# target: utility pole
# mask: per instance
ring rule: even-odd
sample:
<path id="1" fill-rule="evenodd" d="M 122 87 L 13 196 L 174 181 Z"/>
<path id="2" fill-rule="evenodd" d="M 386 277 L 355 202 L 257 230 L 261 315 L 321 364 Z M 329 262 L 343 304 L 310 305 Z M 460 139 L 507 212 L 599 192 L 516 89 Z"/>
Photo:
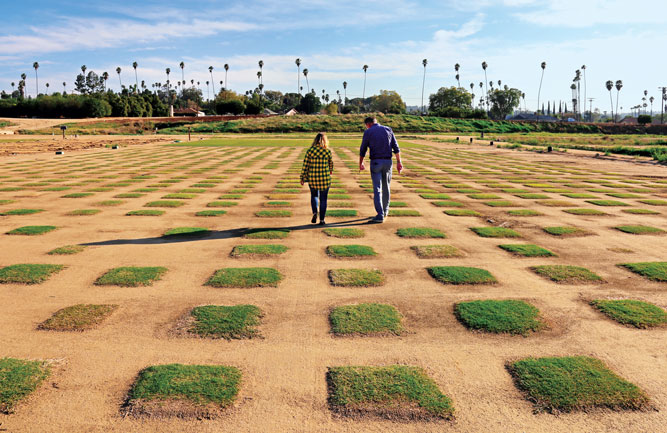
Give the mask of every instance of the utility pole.
<path id="1" fill-rule="evenodd" d="M 658 89 L 660 89 L 662 93 L 661 101 L 660 106 L 661 104 L 661 124 L 665 123 L 664 122 L 664 114 L 665 104 L 667 104 L 667 87 L 663 86 L 664 87 L 658 87 Z"/>
<path id="2" fill-rule="evenodd" d="M 589 120 L 587 121 L 592 122 L 593 120 L 592 107 L 592 103 L 595 98 L 588 98 L 590 110 L 589 108 Z"/>

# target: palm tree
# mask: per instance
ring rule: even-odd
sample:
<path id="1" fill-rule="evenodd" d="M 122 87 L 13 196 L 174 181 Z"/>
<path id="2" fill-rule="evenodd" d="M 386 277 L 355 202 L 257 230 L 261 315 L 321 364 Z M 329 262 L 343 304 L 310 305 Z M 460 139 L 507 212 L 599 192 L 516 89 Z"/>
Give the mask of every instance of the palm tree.
<path id="1" fill-rule="evenodd" d="M 524 105 L 524 111 L 526 111 L 525 93 L 522 92 L 521 97 L 523 99 Z M 539 102 L 538 105 L 539 107 Z"/>
<path id="2" fill-rule="evenodd" d="M 456 79 L 458 83 L 458 88 L 460 88 L 460 82 L 459 77 L 460 79 L 459 72 L 460 66 L 457 62 L 454 66 L 456 73 Z"/>
<path id="3" fill-rule="evenodd" d="M 170 68 L 166 68 L 165 70 L 167 77 L 167 82 L 169 83 L 170 74 L 171 70 Z"/>
<path id="4" fill-rule="evenodd" d="M 297 91 L 300 95 L 301 94 L 300 89 L 300 70 L 301 60 L 302 59 L 298 58 L 295 60 L 295 64 L 297 65 L 298 72 L 297 70 L 297 79 L 298 77 L 297 84 Z"/>
<path id="5" fill-rule="evenodd" d="M 347 100 L 346 91 L 348 83 L 345 81 L 341 84 L 343 84 L 344 92 L 345 103 L 347 103 Z"/>
<path id="6" fill-rule="evenodd" d="M 117 67 L 116 70 L 117 73 L 119 78 L 119 82 L 122 89 L 121 71 L 121 67 Z"/>
<path id="7" fill-rule="evenodd" d="M 44 85 L 46 86 L 46 95 L 48 95 L 48 91 L 49 87 L 50 86 L 48 82 Z"/>
<path id="8" fill-rule="evenodd" d="M 364 73 L 364 84 L 363 89 L 362 100 L 365 99 L 365 95 L 366 79 L 368 67 L 368 65 L 364 65 L 362 69 L 363 69 Z"/>
<path id="9" fill-rule="evenodd" d="M 135 92 L 138 92 L 138 79 L 137 70 L 138 64 L 136 61 L 132 63 L 132 66 L 134 70 L 135 74 Z"/>
<path id="10" fill-rule="evenodd" d="M 583 70 L 584 84 L 584 116 L 585 120 L 587 119 L 586 114 L 586 109 L 585 109 L 587 97 L 587 93 L 586 76 L 586 66 L 585 64 L 581 66 L 581 70 Z M 591 115 L 592 117 L 592 112 Z"/>
<path id="11" fill-rule="evenodd" d="M 185 64 L 182 60 L 179 64 L 180 69 L 181 67 L 182 73 L 182 80 L 183 86 L 186 83 L 184 77 L 184 70 Z"/>
<path id="12" fill-rule="evenodd" d="M 194 79 L 191 79 L 191 87 L 194 87 Z"/>
<path id="13" fill-rule="evenodd" d="M 473 107 L 474 103 L 474 84 L 472 81 L 470 84 L 471 92 L 472 96 L 473 95 L 471 99 L 471 107 Z"/>
<path id="14" fill-rule="evenodd" d="M 483 61 L 482 63 L 482 67 L 484 71 L 485 77 L 485 82 L 487 82 L 488 81 L 486 72 L 488 65 L 486 61 Z M 488 87 L 486 87 L 486 99 L 487 111 L 489 110 L 488 91 Z"/>
<path id="15" fill-rule="evenodd" d="M 207 79 L 206 83 L 207 87 L 207 100 L 210 100 L 210 89 L 209 85 L 210 83 Z"/>
<path id="16" fill-rule="evenodd" d="M 617 80 L 615 84 L 615 85 L 617 92 L 616 111 L 616 116 L 618 116 L 618 103 L 620 91 L 622 89 L 623 85 L 622 80 Z"/>
<path id="17" fill-rule="evenodd" d="M 423 78 L 422 91 L 421 100 L 422 110 L 422 114 L 425 110 L 424 105 L 424 91 L 425 81 L 426 67 L 428 63 L 427 59 L 423 59 L 422 64 L 424 68 Z"/>
<path id="18" fill-rule="evenodd" d="M 15 82 L 11 82 L 12 92 L 12 96 L 15 90 Z"/>
<path id="19" fill-rule="evenodd" d="M 307 68 L 304 68 L 303 73 L 304 77 L 306 78 L 308 94 L 310 91 L 308 77 L 308 72 L 309 72 Z"/>
<path id="20" fill-rule="evenodd" d="M 650 114 L 652 118 L 653 114 L 653 103 L 655 99 L 652 95 L 649 99 L 651 110 Z"/>
<path id="21" fill-rule="evenodd" d="M 258 84 L 262 84 L 261 83 L 262 72 L 260 71 L 257 72 Z"/>
<path id="22" fill-rule="evenodd" d="M 261 71 L 262 73 L 264 64 L 263 60 L 259 60 L 258 65 L 260 69 L 260 73 Z M 263 85 L 262 74 L 259 75 L 261 81 L 261 85 L 262 83 Z"/>
<path id="23" fill-rule="evenodd" d="M 538 99 L 537 103 L 538 111 L 537 110 L 538 118 L 538 122 L 539 120 L 539 105 L 541 93 L 541 90 L 543 79 L 544 74 L 546 66 L 546 62 L 543 61 L 541 64 L 542 73 L 541 76 L 539 88 L 538 93 Z"/>
<path id="24" fill-rule="evenodd" d="M 67 93 L 66 92 L 66 82 L 64 82 L 62 83 L 63 87 L 63 94 Z"/>
<path id="25" fill-rule="evenodd" d="M 142 80 L 141 84 L 141 88 L 143 89 L 147 89 L 146 88 L 145 80 Z"/>
<path id="26" fill-rule="evenodd" d="M 109 75 L 107 71 L 103 72 L 102 77 L 104 81 L 104 91 L 106 92 L 107 81 L 109 77 Z"/>
<path id="27" fill-rule="evenodd" d="M 214 68 L 212 67 L 214 66 L 209 66 L 209 68 L 208 69 L 211 76 L 211 82 L 213 89 L 213 94 L 215 94 L 214 82 L 212 73 Z"/>
<path id="28" fill-rule="evenodd" d="M 612 96 L 611 92 L 613 88 L 614 84 L 612 80 L 608 80 L 605 85 L 610 94 L 611 110 L 611 114 L 614 122 L 615 124 L 614 108 Z"/>
<path id="29" fill-rule="evenodd" d="M 34 70 L 35 68 L 36 86 L 36 98 L 39 94 L 38 89 L 38 76 L 37 71 L 39 67 L 39 63 L 38 62 L 34 62 L 33 65 Z"/>
<path id="30" fill-rule="evenodd" d="M 229 88 L 227 77 L 227 73 L 229 69 L 229 65 L 227 64 L 224 65 L 225 73 L 225 79 L 224 81 L 226 86 L 225 87 L 226 89 L 230 89 Z"/>

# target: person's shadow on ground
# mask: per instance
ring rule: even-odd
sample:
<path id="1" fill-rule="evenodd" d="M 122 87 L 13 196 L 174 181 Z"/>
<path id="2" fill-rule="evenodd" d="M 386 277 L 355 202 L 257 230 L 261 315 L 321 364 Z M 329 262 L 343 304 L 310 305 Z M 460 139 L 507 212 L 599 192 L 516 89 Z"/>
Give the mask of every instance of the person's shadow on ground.
<path id="1" fill-rule="evenodd" d="M 90 246 L 119 245 L 133 245 L 162 244 L 188 242 L 222 239 L 239 238 L 246 234 L 261 231 L 297 231 L 330 228 L 341 228 L 365 225 L 373 225 L 369 218 L 362 218 L 353 220 L 329 223 L 323 226 L 318 224 L 307 224 L 291 226 L 265 227 L 245 227 L 222 230 L 213 230 L 201 233 L 172 235 L 155 237 L 131 239 L 116 239 L 104 241 L 82 243 L 79 245 Z"/>

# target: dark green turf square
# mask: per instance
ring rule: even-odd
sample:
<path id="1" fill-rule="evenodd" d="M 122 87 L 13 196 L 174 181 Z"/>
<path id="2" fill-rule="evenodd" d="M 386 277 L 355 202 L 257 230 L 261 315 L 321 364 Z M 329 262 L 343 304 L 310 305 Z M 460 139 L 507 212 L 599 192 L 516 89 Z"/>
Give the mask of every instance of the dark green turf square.
<path id="1" fill-rule="evenodd" d="M 9 358 L 0 358 L 0 413 L 9 414 L 13 412 L 16 405 L 35 391 L 50 374 L 49 369 L 44 362 Z"/>
<path id="2" fill-rule="evenodd" d="M 51 275 L 60 271 L 65 267 L 61 265 L 41 264 L 15 264 L 0 269 L 0 283 L 7 284 L 15 284 L 19 283 L 26 284 L 37 284 L 46 281 Z"/>
<path id="3" fill-rule="evenodd" d="M 499 245 L 500 248 L 505 250 L 516 255 L 527 257 L 547 257 L 556 256 L 554 253 L 544 248 L 531 244 L 505 244 L 503 245 Z"/>
<path id="4" fill-rule="evenodd" d="M 628 263 L 619 265 L 652 281 L 667 282 L 667 262 L 642 262 L 638 263 Z"/>
<path id="5" fill-rule="evenodd" d="M 251 287 L 276 287 L 283 277 L 281 273 L 275 269 L 263 267 L 252 267 L 248 268 L 225 268 L 217 270 L 211 278 L 206 283 L 206 285 L 217 287 L 250 288 Z"/>
<path id="6" fill-rule="evenodd" d="M 6 233 L 9 235 L 19 235 L 32 236 L 41 235 L 47 233 L 56 229 L 56 226 L 51 226 L 48 225 L 44 226 L 25 226 L 17 228 Z"/>
<path id="7" fill-rule="evenodd" d="M 437 229 L 433 228 L 413 227 L 407 228 L 399 228 L 396 233 L 399 237 L 408 238 L 446 238 L 446 234 Z"/>
<path id="8" fill-rule="evenodd" d="M 523 236 L 514 230 L 508 228 L 502 227 L 475 227 L 469 229 L 471 230 L 481 237 L 494 238 L 519 238 Z"/>
<path id="9" fill-rule="evenodd" d="M 496 278 L 490 273 L 483 269 L 471 267 L 453 266 L 438 266 L 426 268 L 433 278 L 442 283 L 447 284 L 493 284 L 497 282 Z"/>
<path id="10" fill-rule="evenodd" d="M 276 256 L 284 253 L 288 250 L 287 246 L 275 244 L 262 244 L 260 245 L 239 245 L 234 247 L 231 253 L 231 257 L 265 257 Z"/>
<path id="11" fill-rule="evenodd" d="M 667 312 L 661 308 L 653 304 L 643 301 L 626 299 L 614 300 L 600 300 L 591 300 L 591 305 L 612 319 L 622 324 L 633 326 L 639 328 L 648 328 L 660 326 L 667 324 Z"/>
<path id="12" fill-rule="evenodd" d="M 388 334 L 400 335 L 404 331 L 401 321 L 402 319 L 400 314 L 396 308 L 390 305 L 373 303 L 364 304 L 346 305 L 333 308 L 329 316 L 332 332 L 336 335 L 360 335 L 364 336 Z"/>
<path id="13" fill-rule="evenodd" d="M 257 327 L 260 323 L 263 313 L 257 306 L 251 305 L 220 306 L 212 305 L 207 305 L 194 308 L 191 312 L 193 323 L 188 331 L 199 336 L 211 338 L 221 338 L 229 340 L 251 338 L 261 336 Z"/>
<path id="14" fill-rule="evenodd" d="M 468 328 L 493 333 L 505 333 L 525 335 L 538 330 L 545 326 L 539 318 L 539 310 L 532 305 L 520 300 L 478 300 L 458 303 L 455 307 L 455 313 L 458 319 Z"/>
<path id="15" fill-rule="evenodd" d="M 371 256 L 376 256 L 377 254 L 373 248 L 369 246 L 357 245 L 331 245 L 326 248 L 326 253 L 330 256 L 338 258 L 366 257 Z"/>

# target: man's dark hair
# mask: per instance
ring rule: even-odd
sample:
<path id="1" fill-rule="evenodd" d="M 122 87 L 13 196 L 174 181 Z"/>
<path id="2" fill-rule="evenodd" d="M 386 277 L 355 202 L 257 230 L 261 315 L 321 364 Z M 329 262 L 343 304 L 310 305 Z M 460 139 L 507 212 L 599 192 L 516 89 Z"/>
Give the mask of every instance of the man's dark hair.
<path id="1" fill-rule="evenodd" d="M 364 121 L 365 124 L 375 124 L 377 123 L 377 119 L 374 117 L 366 117 Z"/>

